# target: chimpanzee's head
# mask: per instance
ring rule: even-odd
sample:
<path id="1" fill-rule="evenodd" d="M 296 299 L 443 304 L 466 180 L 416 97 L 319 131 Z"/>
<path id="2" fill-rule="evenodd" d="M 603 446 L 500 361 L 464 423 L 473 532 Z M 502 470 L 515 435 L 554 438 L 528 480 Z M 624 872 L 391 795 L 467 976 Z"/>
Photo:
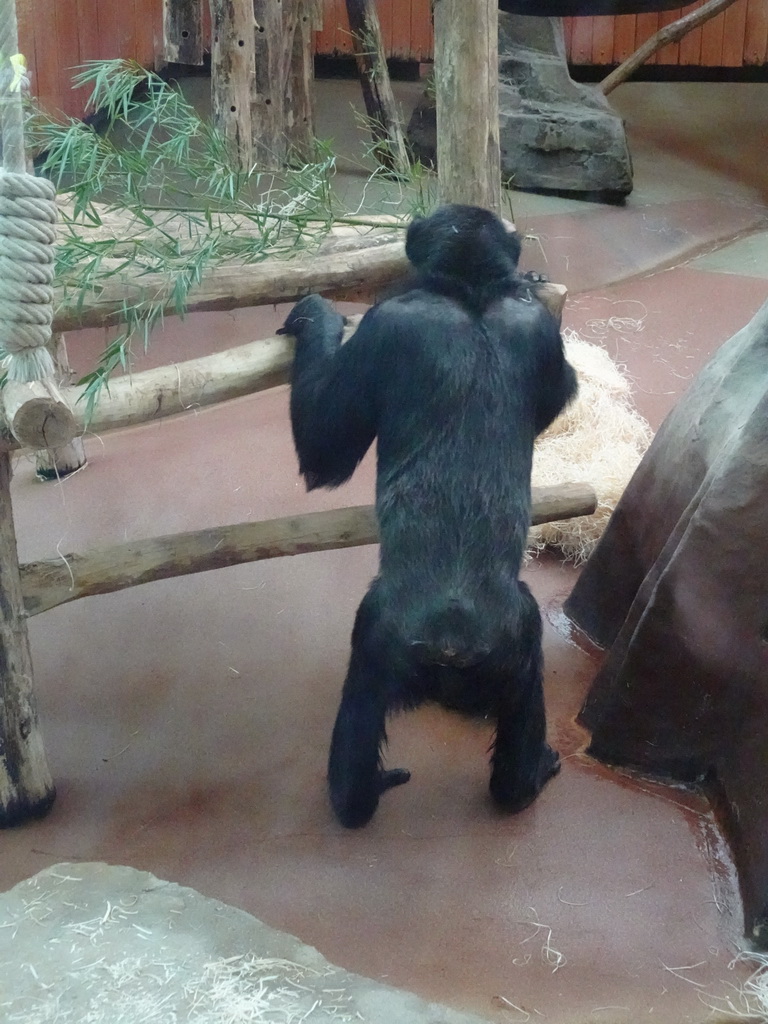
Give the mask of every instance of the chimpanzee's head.
<path id="1" fill-rule="evenodd" d="M 406 238 L 406 255 L 415 268 L 423 274 L 475 282 L 482 288 L 489 280 L 512 276 L 516 272 L 521 250 L 520 238 L 516 231 L 508 231 L 500 219 L 487 210 L 475 206 L 448 204 L 440 207 L 429 216 L 414 220 L 409 227 Z"/>

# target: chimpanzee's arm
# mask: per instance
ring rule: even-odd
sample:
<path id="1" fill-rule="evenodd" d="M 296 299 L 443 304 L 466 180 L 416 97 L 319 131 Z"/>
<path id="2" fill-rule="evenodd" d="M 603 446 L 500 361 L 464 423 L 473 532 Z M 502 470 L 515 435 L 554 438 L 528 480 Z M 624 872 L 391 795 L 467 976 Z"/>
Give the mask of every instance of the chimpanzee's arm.
<path id="1" fill-rule="evenodd" d="M 535 329 L 538 334 L 537 341 L 541 355 L 539 374 L 539 389 L 537 399 L 535 427 L 537 435 L 544 431 L 556 418 L 576 395 L 578 387 L 575 372 L 565 358 L 563 343 L 556 321 L 548 312 L 542 309 L 542 315 Z"/>
<path id="2" fill-rule="evenodd" d="M 342 346 L 344 320 L 331 303 L 317 295 L 309 295 L 295 305 L 282 330 L 297 337 L 293 368 L 290 407 L 294 441 L 300 468 L 308 489 L 339 486 L 350 477 L 374 440 L 376 429 L 376 403 L 375 366 L 377 346 L 375 333 L 364 327 L 366 317 L 351 340 Z"/>

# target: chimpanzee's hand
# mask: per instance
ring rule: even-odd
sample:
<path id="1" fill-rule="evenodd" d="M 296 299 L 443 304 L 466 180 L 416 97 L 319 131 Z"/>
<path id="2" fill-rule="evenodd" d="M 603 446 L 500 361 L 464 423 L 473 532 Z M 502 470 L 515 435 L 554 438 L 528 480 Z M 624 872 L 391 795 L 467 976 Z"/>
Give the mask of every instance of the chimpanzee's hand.
<path id="1" fill-rule="evenodd" d="M 545 275 L 530 271 L 523 274 L 522 277 L 524 281 L 534 284 L 541 284 L 549 282 L 549 278 Z"/>
<path id="2" fill-rule="evenodd" d="M 301 299 L 290 312 L 282 328 L 277 331 L 278 334 L 288 334 L 299 338 L 308 330 L 315 326 L 322 329 L 323 336 L 332 336 L 337 329 L 340 338 L 344 326 L 345 320 L 336 310 L 332 303 L 321 296 L 316 294 L 309 294 Z"/>

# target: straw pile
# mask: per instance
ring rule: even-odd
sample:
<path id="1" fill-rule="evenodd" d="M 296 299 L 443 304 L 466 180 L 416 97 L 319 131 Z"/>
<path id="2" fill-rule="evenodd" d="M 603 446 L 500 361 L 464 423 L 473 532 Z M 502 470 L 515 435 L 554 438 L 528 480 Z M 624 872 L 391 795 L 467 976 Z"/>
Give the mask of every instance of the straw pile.
<path id="1" fill-rule="evenodd" d="M 556 548 L 568 559 L 578 564 L 585 561 L 595 546 L 634 471 L 651 441 L 652 433 L 647 421 L 637 413 L 632 401 L 630 382 L 602 347 L 583 340 L 576 332 L 567 330 L 563 333 L 566 356 L 576 371 L 579 381 L 579 396 L 539 439 L 535 449 L 532 479 L 534 485 L 549 485 L 565 481 L 586 482 L 593 486 L 598 498 L 598 506 L 595 514 L 558 523 L 549 523 L 533 528 L 530 535 L 531 550 L 535 552 L 548 547 Z"/>

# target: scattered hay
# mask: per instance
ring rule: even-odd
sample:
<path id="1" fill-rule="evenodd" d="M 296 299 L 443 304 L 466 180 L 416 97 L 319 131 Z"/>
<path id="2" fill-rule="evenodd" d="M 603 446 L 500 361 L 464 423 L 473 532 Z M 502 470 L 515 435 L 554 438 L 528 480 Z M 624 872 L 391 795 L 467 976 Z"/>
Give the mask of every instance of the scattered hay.
<path id="1" fill-rule="evenodd" d="M 732 960 L 728 966 L 729 970 L 734 970 L 737 966 L 746 965 L 754 968 L 752 974 L 739 985 L 727 985 L 731 992 L 721 997 L 711 997 L 699 992 L 699 997 L 707 1008 L 719 1014 L 727 1014 L 729 1020 L 751 1021 L 755 1024 L 768 1024 L 768 955 L 751 952 L 744 952 Z"/>
<path id="2" fill-rule="evenodd" d="M 69 950 L 66 956 L 60 956 L 58 970 L 29 963 L 0 963 L 0 977 L 5 981 L 25 972 L 34 979 L 36 994 L 16 997 L 0 984 L 0 1021 L 4 1024 L 219 1024 L 354 1024 L 361 1019 L 334 967 L 318 969 L 279 957 L 260 957 L 251 953 L 209 960 L 197 946 L 184 958 L 167 950 L 164 939 L 173 926 L 146 928 L 131 919 L 138 914 L 139 897 L 106 901 L 97 915 L 62 923 L 46 941 Z M 23 901 L 23 912 L 0 924 L 0 928 L 17 929 L 30 922 L 41 926 L 55 911 L 55 891 L 47 888 L 32 899 Z M 146 942 L 147 952 L 125 954 L 125 929 Z M 50 873 L 58 882 L 79 883 L 80 878 Z M 86 909 L 72 903 L 65 903 L 75 914 L 81 914 Z"/>
<path id="3" fill-rule="evenodd" d="M 552 939 L 553 929 L 540 921 L 534 908 L 529 908 L 532 915 L 532 920 L 523 922 L 534 927 L 534 932 L 519 943 L 523 945 L 537 938 L 542 940 L 541 955 L 542 962 L 552 968 L 553 974 L 568 962 L 563 953 L 552 946 Z"/>
<path id="4" fill-rule="evenodd" d="M 593 486 L 599 503 L 594 514 L 556 523 L 543 524 L 532 529 L 529 540 L 531 550 L 537 552 L 547 547 L 557 548 L 564 556 L 578 564 L 585 561 L 595 546 L 634 471 L 651 441 L 652 432 L 647 422 L 634 408 L 629 381 L 602 347 L 583 340 L 575 331 L 565 330 L 564 337 L 566 356 L 576 370 L 579 380 L 579 396 L 538 440 L 534 454 L 532 484 L 540 486 L 572 481 L 586 482 Z"/>
<path id="5" fill-rule="evenodd" d="M 41 985 L 40 995 L 33 1007 L 28 1000 L 0 1004 L 5 1024 L 176 1024 L 284 1024 L 351 1024 L 361 1018 L 349 1005 L 344 988 L 328 988 L 317 992 L 319 972 L 287 960 L 241 955 L 205 964 L 200 971 L 191 971 L 175 959 L 149 952 L 146 956 L 132 956 L 117 960 L 96 956 L 90 962 L 79 966 L 68 978 L 53 986 Z M 311 974 L 313 986 L 301 983 Z M 27 966 L 35 977 L 34 966 Z"/>

